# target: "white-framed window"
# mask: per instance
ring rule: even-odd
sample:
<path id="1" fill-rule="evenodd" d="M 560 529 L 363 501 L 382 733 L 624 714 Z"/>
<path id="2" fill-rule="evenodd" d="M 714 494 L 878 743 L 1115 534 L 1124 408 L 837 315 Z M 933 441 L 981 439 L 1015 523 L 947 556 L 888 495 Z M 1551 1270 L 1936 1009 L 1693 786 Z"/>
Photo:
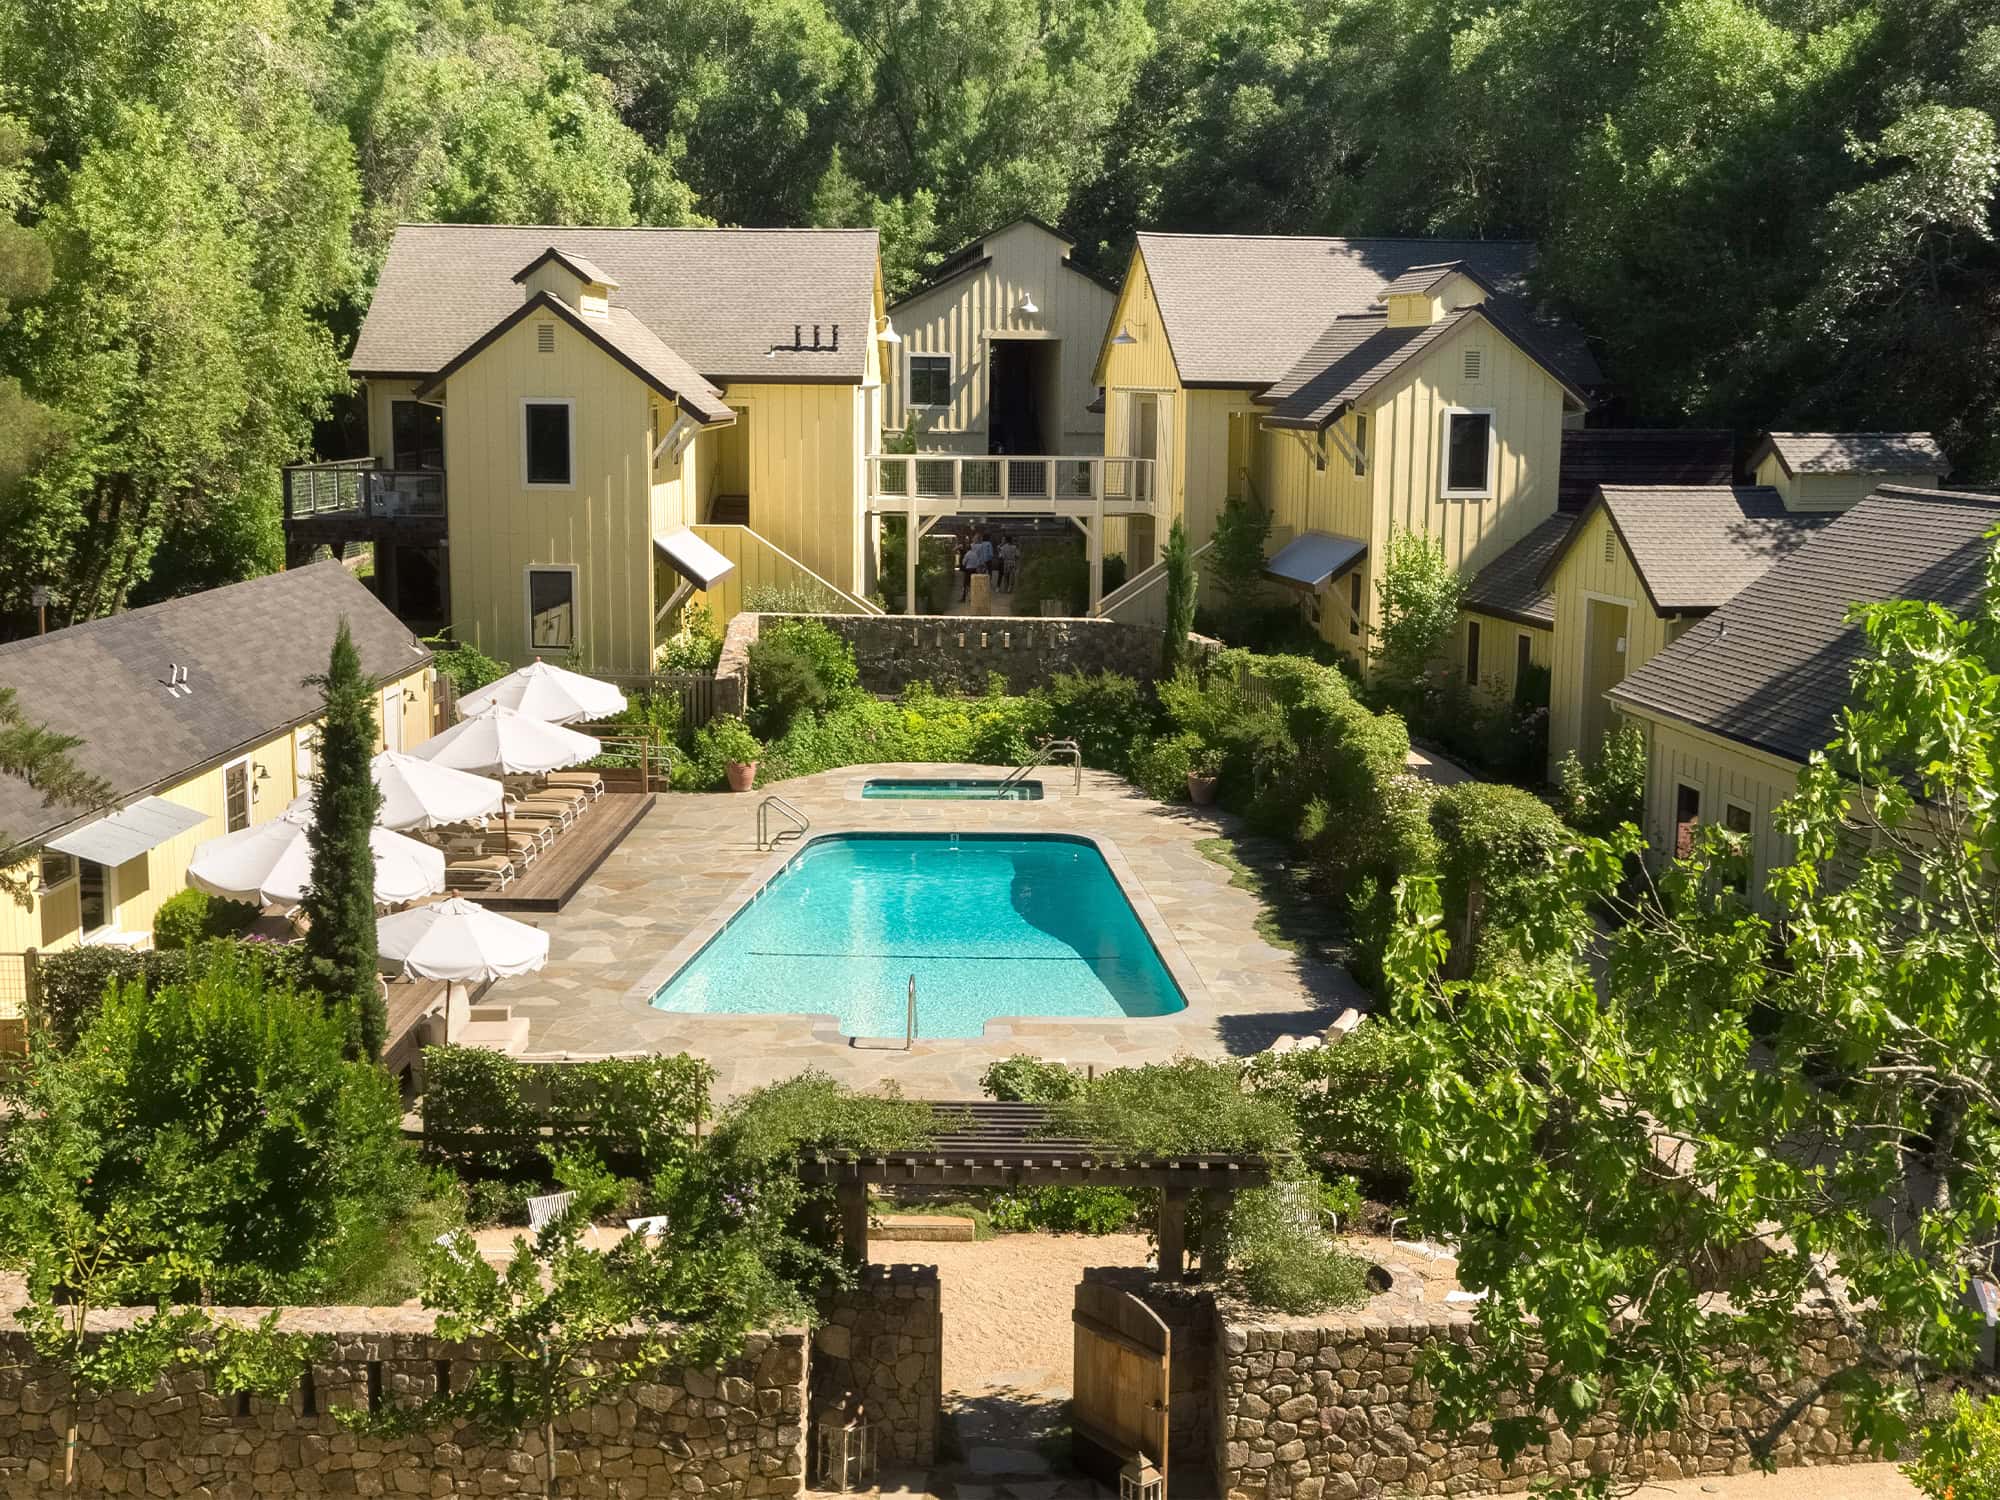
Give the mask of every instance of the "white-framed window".
<path id="1" fill-rule="evenodd" d="M 1729 886 L 1740 895 L 1747 895 L 1751 882 L 1755 876 L 1754 811 L 1749 805 L 1732 798 L 1726 798 L 1724 804 L 1723 825 L 1728 832 L 1743 837 L 1744 848 L 1736 863 L 1737 867 L 1730 872 Z"/>
<path id="2" fill-rule="evenodd" d="M 523 398 L 522 482 L 526 488 L 566 489 L 574 487 L 574 401 L 567 398 Z"/>
<path id="3" fill-rule="evenodd" d="M 382 742 L 384 750 L 401 752 L 403 746 L 402 725 L 403 691 L 400 686 L 393 684 L 382 688 L 380 702 Z"/>
<path id="4" fill-rule="evenodd" d="M 1441 495 L 1445 498 L 1489 498 L 1493 492 L 1493 476 L 1498 452 L 1491 409 L 1448 408 L 1443 415 L 1440 459 Z"/>
<path id="5" fill-rule="evenodd" d="M 537 651 L 569 651 L 576 645 L 576 608 L 577 568 L 572 565 L 532 566 L 525 570 L 525 593 L 529 644 Z"/>
<path id="6" fill-rule="evenodd" d="M 951 400 L 952 358 L 950 354 L 926 354 L 913 352 L 907 355 L 908 375 L 908 404 L 913 407 L 935 408 L 948 406 Z"/>
<path id="7" fill-rule="evenodd" d="M 251 821 L 253 768 L 246 757 L 227 764 L 223 769 L 225 813 L 225 824 L 227 832 L 235 832 L 249 827 Z"/>
<path id="8" fill-rule="evenodd" d="M 76 878 L 78 873 L 76 857 L 60 851 L 46 848 L 39 852 L 39 891 L 44 894 Z"/>
<path id="9" fill-rule="evenodd" d="M 112 868 L 87 860 L 79 859 L 78 865 L 80 928 L 85 935 L 113 925 L 116 918 L 118 901 L 115 872 Z"/>

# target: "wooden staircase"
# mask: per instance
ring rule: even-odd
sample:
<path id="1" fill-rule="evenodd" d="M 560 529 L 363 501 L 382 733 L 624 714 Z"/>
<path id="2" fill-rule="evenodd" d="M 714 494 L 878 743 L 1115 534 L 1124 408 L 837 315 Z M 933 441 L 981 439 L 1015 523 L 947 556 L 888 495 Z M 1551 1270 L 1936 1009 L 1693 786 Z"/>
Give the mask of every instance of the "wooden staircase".
<path id="1" fill-rule="evenodd" d="M 718 494 L 712 500 L 708 520 L 709 524 L 747 526 L 749 522 L 749 497 L 745 494 Z"/>

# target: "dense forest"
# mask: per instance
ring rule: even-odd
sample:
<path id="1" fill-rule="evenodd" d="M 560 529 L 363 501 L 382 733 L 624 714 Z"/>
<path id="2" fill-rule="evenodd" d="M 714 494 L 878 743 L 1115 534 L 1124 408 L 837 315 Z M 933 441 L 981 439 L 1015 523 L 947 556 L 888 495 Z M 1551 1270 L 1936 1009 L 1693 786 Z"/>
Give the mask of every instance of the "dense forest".
<path id="1" fill-rule="evenodd" d="M 1017 0 L 0 0 L 0 611 L 19 612 L 41 584 L 62 621 L 262 571 L 279 560 L 278 469 L 311 450 L 313 429 L 348 393 L 343 361 L 393 225 L 400 220 L 877 225 L 892 296 L 962 241 L 1024 212 L 1064 227 L 1098 268 L 1120 274 L 1135 228 L 1531 237 L 1541 242 L 1540 295 L 1591 333 L 1619 390 L 1613 416 L 1653 424 L 1932 427 L 1946 439 L 1961 478 L 2000 475 L 2000 257 L 1993 240 L 2000 85 L 1999 0 Z"/>

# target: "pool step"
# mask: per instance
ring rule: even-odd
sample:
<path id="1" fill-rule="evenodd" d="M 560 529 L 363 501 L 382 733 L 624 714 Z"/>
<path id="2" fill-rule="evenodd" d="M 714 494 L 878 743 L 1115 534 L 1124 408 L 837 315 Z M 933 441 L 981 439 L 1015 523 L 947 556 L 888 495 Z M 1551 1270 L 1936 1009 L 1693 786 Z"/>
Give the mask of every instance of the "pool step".
<path id="1" fill-rule="evenodd" d="M 976 1226 L 973 1218 L 950 1215 L 898 1214 L 884 1217 L 879 1224 L 870 1228 L 870 1239 L 881 1241 L 924 1242 L 973 1242 L 976 1237 Z"/>

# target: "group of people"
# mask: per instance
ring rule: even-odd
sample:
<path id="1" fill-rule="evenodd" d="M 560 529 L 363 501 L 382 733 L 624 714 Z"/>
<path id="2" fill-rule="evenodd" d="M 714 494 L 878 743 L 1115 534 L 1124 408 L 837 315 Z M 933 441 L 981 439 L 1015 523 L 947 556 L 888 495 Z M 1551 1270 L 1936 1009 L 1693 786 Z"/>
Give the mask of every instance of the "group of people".
<path id="1" fill-rule="evenodd" d="M 957 565 L 961 578 L 961 602 L 969 601 L 972 577 L 976 574 L 989 575 L 995 592 L 1008 593 L 1013 591 L 1018 578 L 1021 550 L 1011 535 L 1002 535 L 996 542 L 980 529 L 961 541 Z"/>

